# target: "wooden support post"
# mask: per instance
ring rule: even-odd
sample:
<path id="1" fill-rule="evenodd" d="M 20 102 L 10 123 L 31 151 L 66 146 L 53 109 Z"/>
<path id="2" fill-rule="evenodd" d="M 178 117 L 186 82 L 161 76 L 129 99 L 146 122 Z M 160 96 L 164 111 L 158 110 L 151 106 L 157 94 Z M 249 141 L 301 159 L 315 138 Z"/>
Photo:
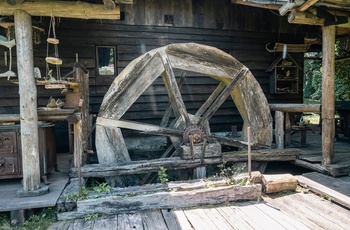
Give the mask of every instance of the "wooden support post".
<path id="1" fill-rule="evenodd" d="M 73 125 L 74 127 L 74 167 L 77 167 L 81 165 L 82 161 L 83 148 L 82 135 L 82 120 L 80 119 Z"/>
<path id="2" fill-rule="evenodd" d="M 284 147 L 284 113 L 280 111 L 275 111 L 275 129 L 276 147 L 278 149 L 283 149 Z"/>
<path id="3" fill-rule="evenodd" d="M 90 124 L 89 119 L 90 119 L 89 114 L 89 75 L 87 70 L 80 63 L 76 63 L 74 67 L 75 72 L 74 76 L 74 80 L 79 83 L 79 88 L 78 88 L 80 95 L 81 102 L 79 106 L 79 111 L 81 114 L 81 128 L 80 132 L 81 138 L 81 148 L 82 154 L 81 163 L 84 164 L 88 162 L 88 154 L 83 151 L 88 149 L 88 135 L 90 126 L 88 125 Z M 75 131 L 76 127 L 74 127 Z"/>
<path id="4" fill-rule="evenodd" d="M 322 28 L 322 49 L 323 53 L 322 64 L 322 125 L 322 165 L 326 165 L 334 163 L 335 154 L 334 151 L 335 124 L 334 120 L 335 110 L 335 45 L 335 26 L 327 26 Z"/>
<path id="5" fill-rule="evenodd" d="M 289 112 L 286 112 L 285 115 L 285 145 L 286 147 L 291 145 L 291 124 Z"/>
<path id="6" fill-rule="evenodd" d="M 37 91 L 34 76 L 34 61 L 33 54 L 32 23 L 31 16 L 26 12 L 22 10 L 17 10 L 14 12 L 15 26 L 15 30 L 17 46 L 17 62 L 19 86 L 20 102 L 21 137 L 23 172 L 23 191 L 29 191 L 38 190 L 40 186 L 40 163 L 39 158 L 38 135 L 37 93 Z"/>

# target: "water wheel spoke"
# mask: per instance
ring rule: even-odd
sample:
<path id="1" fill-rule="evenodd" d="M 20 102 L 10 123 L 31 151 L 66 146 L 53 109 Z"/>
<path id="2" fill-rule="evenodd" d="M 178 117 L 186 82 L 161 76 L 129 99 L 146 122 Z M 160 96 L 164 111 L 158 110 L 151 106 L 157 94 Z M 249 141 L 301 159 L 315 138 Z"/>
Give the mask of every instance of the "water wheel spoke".
<path id="1" fill-rule="evenodd" d="M 209 101 L 208 103 L 212 102 L 210 105 L 200 118 L 198 124 L 198 125 L 202 127 L 205 123 L 209 121 L 210 119 L 220 107 L 230 94 L 234 88 L 245 75 L 247 71 L 247 69 L 246 68 L 242 68 L 233 78 L 231 82 L 221 91 L 215 99 L 211 97 L 211 101 L 207 100 Z"/>
<path id="2" fill-rule="evenodd" d="M 163 115 L 160 125 L 162 127 L 166 127 L 170 118 L 172 111 L 171 103 L 169 102 L 167 105 L 166 109 Z M 183 72 L 180 77 L 179 81 L 177 83 L 178 86 L 181 91 L 181 88 L 183 84 L 186 74 L 186 72 Z"/>
<path id="3" fill-rule="evenodd" d="M 206 110 L 211 106 L 213 102 L 219 95 L 225 87 L 225 84 L 222 82 L 220 82 L 220 83 L 217 87 L 209 97 L 206 101 L 198 110 L 195 115 L 197 118 L 201 117 Z"/>
<path id="4" fill-rule="evenodd" d="M 144 133 L 155 135 L 170 136 L 181 136 L 183 135 L 183 131 L 176 129 L 167 128 L 145 123 L 132 121 L 124 120 L 117 120 L 100 117 L 98 117 L 96 123 L 97 125 L 109 127 L 120 128 L 130 129 L 133 130 L 140 131 Z"/>
<path id="5" fill-rule="evenodd" d="M 163 80 L 168 93 L 170 102 L 173 110 L 176 117 L 181 117 L 181 118 L 186 125 L 190 125 L 190 120 L 184 103 L 182 97 L 180 90 L 176 82 L 175 74 L 174 73 L 170 65 L 170 63 L 166 53 L 164 52 L 159 52 L 165 71 L 165 74 L 163 74 Z"/>

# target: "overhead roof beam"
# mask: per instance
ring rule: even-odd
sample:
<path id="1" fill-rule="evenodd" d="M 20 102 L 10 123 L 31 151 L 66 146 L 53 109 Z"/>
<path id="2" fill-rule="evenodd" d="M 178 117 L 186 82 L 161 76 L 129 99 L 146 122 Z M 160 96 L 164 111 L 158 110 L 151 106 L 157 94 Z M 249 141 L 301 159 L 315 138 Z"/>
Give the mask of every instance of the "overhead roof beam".
<path id="1" fill-rule="evenodd" d="M 114 10 L 106 10 L 103 4 L 89 4 L 91 3 L 76 1 L 78 2 L 62 1 L 26 1 L 20 4 L 14 5 L 10 5 L 4 1 L 0 1 L 0 15 L 6 16 L 9 15 L 13 15 L 16 10 L 21 10 L 25 11 L 32 16 L 52 16 L 66 18 L 92 19 L 109 19 L 120 20 L 120 7 L 116 6 Z"/>
<path id="2" fill-rule="evenodd" d="M 306 10 L 313 5 L 319 1 L 320 0 L 307 0 L 304 4 L 299 7 L 298 11 L 301 11 L 302 12 Z"/>

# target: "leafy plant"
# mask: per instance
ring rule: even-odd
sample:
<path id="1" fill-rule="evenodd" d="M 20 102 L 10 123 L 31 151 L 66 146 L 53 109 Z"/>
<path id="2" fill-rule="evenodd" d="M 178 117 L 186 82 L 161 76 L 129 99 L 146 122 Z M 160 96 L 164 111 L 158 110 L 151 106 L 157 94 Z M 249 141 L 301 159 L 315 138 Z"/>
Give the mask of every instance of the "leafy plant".
<path id="1" fill-rule="evenodd" d="M 104 182 L 103 183 L 99 183 L 98 186 L 95 186 L 91 189 L 94 189 L 92 190 L 99 193 L 104 192 L 110 192 L 112 188 L 108 183 Z"/>
<path id="2" fill-rule="evenodd" d="M 169 181 L 167 177 L 168 177 L 167 172 L 166 174 L 167 169 L 163 167 L 159 167 L 158 174 L 159 179 L 161 183 L 165 183 Z"/>
<path id="3" fill-rule="evenodd" d="M 85 221 L 92 220 L 98 218 L 99 214 L 98 216 L 98 213 L 91 214 L 89 213 L 85 215 L 84 219 Z"/>

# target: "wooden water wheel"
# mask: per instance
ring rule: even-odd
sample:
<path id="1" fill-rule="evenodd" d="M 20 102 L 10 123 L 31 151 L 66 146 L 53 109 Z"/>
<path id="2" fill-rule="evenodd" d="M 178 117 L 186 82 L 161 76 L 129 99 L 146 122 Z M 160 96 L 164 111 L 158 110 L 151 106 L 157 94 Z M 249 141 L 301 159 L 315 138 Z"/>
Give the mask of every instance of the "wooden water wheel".
<path id="1" fill-rule="evenodd" d="M 213 47 L 192 43 L 174 44 L 152 50 L 132 61 L 116 78 L 104 97 L 96 123 L 96 146 L 99 164 L 117 163 L 131 160 L 120 128 L 136 130 L 153 135 L 161 135 L 170 136 L 172 144 L 162 156 L 170 155 L 170 149 L 175 150 L 188 142 L 193 145 L 199 143 L 208 144 L 209 142 L 237 146 L 246 141 L 246 127 L 250 126 L 253 144 L 267 146 L 271 146 L 272 140 L 272 120 L 266 98 L 259 84 L 249 70 L 242 64 L 230 55 Z M 169 97 L 169 102 L 175 117 L 174 122 L 164 122 L 160 125 L 133 122 L 121 119 L 126 112 L 152 83 L 161 75 Z M 192 115 L 187 112 L 180 90 L 175 78 L 174 70 L 190 71 L 213 78 L 218 81 L 218 86 L 196 113 Z M 244 122 L 243 134 L 240 141 L 224 138 L 219 138 L 211 135 L 208 126 L 211 118 L 228 96 L 232 98 L 239 111 Z"/>

